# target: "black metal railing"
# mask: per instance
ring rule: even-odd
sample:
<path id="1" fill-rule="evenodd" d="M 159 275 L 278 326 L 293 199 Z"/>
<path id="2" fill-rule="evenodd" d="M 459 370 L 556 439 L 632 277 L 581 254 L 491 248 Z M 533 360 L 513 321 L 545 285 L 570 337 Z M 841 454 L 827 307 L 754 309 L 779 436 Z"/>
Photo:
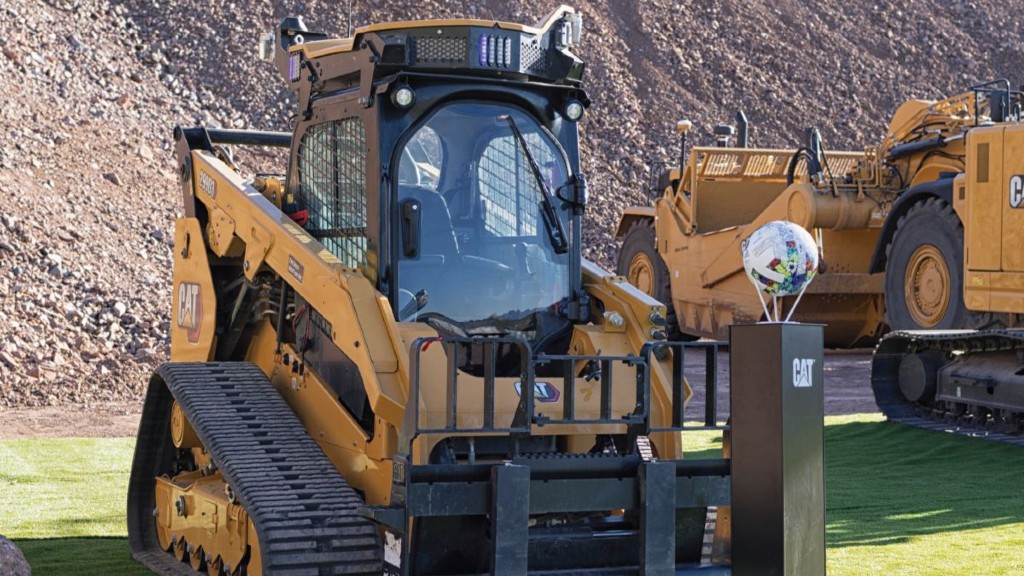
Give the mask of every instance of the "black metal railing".
<path id="1" fill-rule="evenodd" d="M 718 405 L 717 401 L 718 383 L 717 377 L 718 357 L 722 347 L 728 347 L 727 343 L 719 341 L 699 341 L 695 342 L 649 342 L 642 348 L 642 355 L 648 359 L 653 354 L 663 357 L 666 350 L 672 350 L 671 381 L 671 391 L 672 417 L 670 426 L 652 428 L 651 432 L 699 430 L 723 430 L 729 428 L 718 424 Z M 703 426 L 686 426 L 685 383 L 689 383 L 693 390 L 698 380 L 686 377 L 687 369 L 686 363 L 687 351 L 703 351 L 704 359 L 704 376 L 703 380 L 705 395 Z"/>
<path id="2" fill-rule="evenodd" d="M 707 507 L 729 504 L 731 461 L 722 458 L 665 460 L 644 456 L 639 442 L 635 453 L 581 455 L 577 458 L 562 458 L 560 454 L 515 454 L 498 462 L 435 462 L 412 465 L 412 441 L 421 434 L 493 434 L 528 435 L 533 427 L 563 424 L 625 424 L 627 436 L 652 432 L 717 428 L 716 380 L 720 342 L 673 343 L 661 341 L 647 343 L 638 355 L 534 355 L 527 341 L 511 337 L 431 337 L 417 339 L 411 345 L 409 395 L 398 451 L 393 460 L 391 497 L 388 505 L 364 506 L 358 512 L 394 534 L 405 534 L 413 517 L 426 529 L 444 531 L 449 524 L 443 518 L 471 517 L 485 521 L 480 530 L 453 533 L 478 554 L 483 574 L 526 574 L 528 557 L 544 562 L 565 533 L 546 534 L 542 526 L 535 529 L 528 519 L 553 514 L 580 518 L 582 513 L 625 509 L 637 511 L 637 523 L 624 523 L 603 533 L 604 545 L 581 564 L 623 567 L 616 573 L 663 574 L 678 573 L 676 547 L 685 546 L 686 562 L 697 561 Z M 702 353 L 706 372 L 703 378 L 709 400 L 702 427 L 685 427 L 686 375 L 699 369 L 699 362 L 686 366 L 687 358 Z M 664 361 L 671 370 L 672 421 L 657 429 L 651 426 L 651 368 Z M 422 378 L 440 378 L 441 374 L 421 372 L 422 362 L 445 363 L 444 406 L 433 397 L 432 421 L 421 427 Z M 497 384 L 518 371 L 519 401 L 510 423 L 496 421 Z M 411 575 L 410 566 L 427 557 L 426 548 L 411 549 L 408 537 L 401 537 L 401 575 Z M 471 421 L 460 417 L 460 376 L 473 379 L 473 387 L 464 386 L 473 399 L 462 398 L 464 407 L 470 401 L 483 412 Z M 552 402 L 552 414 L 534 413 L 538 402 Z M 488 550 L 484 532 L 504 545 Z M 636 394 L 632 408 L 626 407 L 626 386 Z M 543 393 L 560 385 L 558 398 Z M 586 527 L 590 520 L 571 520 Z M 440 385 L 430 390 L 440 395 Z"/>
<path id="3" fill-rule="evenodd" d="M 428 337 L 415 340 L 410 349 L 410 380 L 409 399 L 399 445 L 411 448 L 411 441 L 423 434 L 497 434 L 529 435 L 532 426 L 568 424 L 585 425 L 624 425 L 629 436 L 647 435 L 653 432 L 727 429 L 718 424 L 717 381 L 718 356 L 724 343 L 715 341 L 697 342 L 648 342 L 638 355 L 533 355 L 529 344 L 523 339 L 512 337 Z M 421 425 L 420 411 L 421 387 L 421 356 L 433 345 L 442 346 L 445 354 L 444 425 Z M 495 422 L 498 354 L 503 347 L 505 355 L 514 350 L 518 355 L 518 383 L 519 403 L 514 417 L 507 423 Z M 671 350 L 670 387 L 671 419 L 668 425 L 651 427 L 651 364 L 669 355 Z M 694 386 L 698 379 L 687 379 L 687 356 L 695 352 L 703 354 L 705 403 L 702 425 L 686 425 L 686 383 Z M 475 367 L 478 376 L 482 375 L 482 419 L 469 424 L 460 424 L 459 411 L 460 387 L 459 376 L 469 364 Z M 635 398 L 631 412 L 614 414 L 615 385 L 613 371 L 616 364 L 623 364 L 635 370 L 634 386 Z M 551 379 L 560 382 L 561 411 L 548 413 L 537 412 L 537 384 L 550 385 L 546 380 L 539 382 L 535 374 L 539 371 L 561 375 Z M 599 381 L 596 419 L 591 408 L 587 417 L 581 417 L 577 399 L 578 378 Z"/>
<path id="4" fill-rule="evenodd" d="M 291 146 L 292 134 L 283 132 L 212 129 L 202 127 L 184 128 L 179 126 L 174 129 L 174 140 L 185 138 L 190 148 L 212 149 L 215 144 L 228 145 L 279 147 L 287 148 Z"/>
<path id="5" fill-rule="evenodd" d="M 560 419 L 541 414 L 534 415 L 533 421 L 540 426 L 551 424 L 625 424 L 629 426 L 645 426 L 649 415 L 649 367 L 646 359 L 642 356 L 568 355 L 549 355 L 541 354 L 533 360 L 534 374 L 537 368 L 553 364 L 559 365 L 562 382 L 562 414 Z M 622 363 L 636 369 L 636 400 L 633 411 L 618 418 L 612 414 L 613 392 L 612 372 L 614 363 Z M 579 363 L 584 363 L 582 378 L 586 380 L 600 380 L 599 417 L 586 419 L 577 417 L 576 404 L 576 380 L 580 375 Z"/>
<path id="6" fill-rule="evenodd" d="M 533 378 L 530 345 L 524 340 L 513 337 L 425 337 L 414 340 L 410 350 L 410 369 L 409 392 L 404 422 L 399 440 L 401 446 L 409 448 L 416 437 L 423 434 L 500 433 L 513 434 L 530 434 L 534 398 L 532 393 L 520 394 L 520 403 L 516 411 L 524 416 L 513 420 L 508 426 L 495 426 L 495 400 L 497 357 L 498 349 L 503 346 L 516 348 L 520 355 L 520 389 L 532 391 Z M 443 427 L 420 427 L 421 355 L 436 344 L 444 347 L 447 365 L 445 391 L 445 420 Z M 479 346 L 483 374 L 483 426 L 461 426 L 458 419 L 459 383 L 460 366 L 465 359 L 461 350 L 466 346 Z"/>
<path id="7" fill-rule="evenodd" d="M 990 118 L 995 122 L 1004 122 L 1011 119 L 1019 119 L 1021 114 L 1021 104 L 1024 99 L 1024 92 L 1013 90 L 1008 79 L 1003 78 L 986 82 L 968 87 L 975 96 L 974 109 L 974 117 L 975 127 L 979 125 L 981 115 L 987 111 Z M 982 102 L 982 96 L 987 96 L 988 102 Z"/>
<path id="8" fill-rule="evenodd" d="M 649 179 L 647 185 L 647 199 L 652 202 L 664 194 L 664 188 L 670 184 L 664 175 L 667 171 L 676 166 L 676 162 L 660 161 L 649 162 L 650 168 Z"/>

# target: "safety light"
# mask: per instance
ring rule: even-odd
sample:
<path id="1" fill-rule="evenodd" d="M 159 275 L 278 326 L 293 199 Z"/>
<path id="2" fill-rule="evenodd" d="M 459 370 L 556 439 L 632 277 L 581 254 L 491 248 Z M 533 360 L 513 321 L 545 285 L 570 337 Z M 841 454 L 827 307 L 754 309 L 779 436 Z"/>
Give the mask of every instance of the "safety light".
<path id="1" fill-rule="evenodd" d="M 409 108 L 415 101 L 415 92 L 408 86 L 402 85 L 392 92 L 391 98 L 394 105 L 400 108 Z"/>
<path id="2" fill-rule="evenodd" d="M 569 120 L 574 122 L 581 118 L 584 112 L 584 106 L 579 100 L 571 99 L 565 104 L 564 113 Z"/>
<path id="3" fill-rule="evenodd" d="M 478 41 L 478 61 L 481 66 L 488 67 L 509 68 L 512 63 L 512 40 L 510 36 L 494 34 L 480 34 Z"/>

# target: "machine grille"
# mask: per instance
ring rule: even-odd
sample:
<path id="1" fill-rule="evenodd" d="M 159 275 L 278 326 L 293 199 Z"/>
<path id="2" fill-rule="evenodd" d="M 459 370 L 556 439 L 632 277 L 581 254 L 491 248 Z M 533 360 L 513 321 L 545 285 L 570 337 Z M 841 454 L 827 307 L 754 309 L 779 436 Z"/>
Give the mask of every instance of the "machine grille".
<path id="1" fill-rule="evenodd" d="M 366 165 L 366 137 L 362 121 L 356 117 L 313 125 L 305 132 L 300 145 L 298 166 L 300 185 L 300 203 L 310 213 L 306 230 L 317 239 L 347 267 L 358 268 L 366 263 L 367 241 L 367 213 L 365 183 Z"/>
<path id="2" fill-rule="evenodd" d="M 704 164 L 704 176 L 730 176 L 739 172 L 741 168 L 740 155 L 736 153 L 728 153 L 717 152 L 708 154 Z"/>
<path id="3" fill-rule="evenodd" d="M 708 178 L 724 177 L 745 179 L 784 178 L 793 153 L 788 151 L 782 153 L 760 150 L 727 148 L 729 149 L 701 149 L 701 177 Z M 827 153 L 828 170 L 837 177 L 854 172 L 864 155 L 860 153 L 840 152 Z M 795 167 L 794 176 L 801 179 L 807 176 L 807 164 L 803 160 Z"/>
<path id="4" fill-rule="evenodd" d="M 763 154 L 761 155 L 751 156 L 744 170 L 744 176 L 757 177 L 772 176 L 784 172 L 790 158 L 788 155 L 774 154 Z"/>
<path id="5" fill-rule="evenodd" d="M 436 37 L 415 37 L 415 62 L 422 64 L 453 64 L 466 62 L 468 55 L 468 41 L 466 37 L 451 37 L 440 36 Z"/>
<path id="6" fill-rule="evenodd" d="M 977 161 L 976 182 L 980 184 L 989 182 L 989 143 L 981 143 L 977 145 L 976 152 Z"/>
<path id="7" fill-rule="evenodd" d="M 533 74 L 542 74 L 547 72 L 546 60 L 544 58 L 545 53 L 538 40 L 524 37 L 521 46 L 520 52 L 521 63 L 520 65 L 521 69 Z"/>

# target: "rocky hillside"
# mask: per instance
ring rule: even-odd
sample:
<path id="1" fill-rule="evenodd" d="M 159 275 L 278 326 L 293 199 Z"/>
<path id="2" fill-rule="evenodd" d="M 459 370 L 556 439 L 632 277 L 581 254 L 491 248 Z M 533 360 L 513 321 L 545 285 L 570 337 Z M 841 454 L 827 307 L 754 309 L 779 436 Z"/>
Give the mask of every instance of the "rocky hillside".
<path id="1" fill-rule="evenodd" d="M 150 369 L 167 355 L 172 226 L 179 209 L 170 150 L 170 131 L 175 124 L 283 129 L 292 108 L 272 67 L 255 59 L 256 38 L 287 14 L 304 14 L 309 27 L 343 35 L 347 28 L 345 3 L 326 0 L 210 3 L 197 0 L 4 0 L 0 10 L 0 407 L 76 404 L 139 397 Z M 1002 76 L 1023 80 L 1024 39 L 1003 12 L 1007 4 L 988 0 L 910 0 L 896 4 L 823 0 L 810 6 L 795 0 L 585 0 L 576 4 L 585 14 L 584 56 L 589 62 L 587 79 L 594 103 L 583 124 L 586 169 L 594 199 L 586 235 L 589 256 L 611 267 L 616 250 L 609 231 L 622 206 L 642 202 L 648 160 L 670 158 L 676 151 L 674 120 L 693 119 L 699 141 L 708 142 L 711 126 L 744 108 L 752 122 L 755 146 L 797 145 L 806 126 L 819 126 L 829 147 L 861 147 L 881 137 L 888 115 L 902 99 L 950 94 L 975 81 Z M 555 5 L 535 0 L 395 0 L 385 3 L 356 0 L 352 16 L 356 26 L 380 20 L 464 16 L 534 22 Z"/>

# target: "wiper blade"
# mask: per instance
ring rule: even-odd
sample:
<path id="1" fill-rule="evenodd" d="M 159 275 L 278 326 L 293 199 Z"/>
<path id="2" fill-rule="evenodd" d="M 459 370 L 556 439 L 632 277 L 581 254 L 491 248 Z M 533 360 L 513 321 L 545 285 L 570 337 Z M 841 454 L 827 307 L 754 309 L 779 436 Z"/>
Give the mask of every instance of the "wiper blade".
<path id="1" fill-rule="evenodd" d="M 563 224 L 556 211 L 552 200 L 553 196 L 542 174 L 539 166 L 531 152 L 525 138 L 518 127 L 511 114 L 507 114 L 505 117 L 517 142 L 523 150 L 527 160 L 541 196 L 540 203 L 542 218 L 556 254 L 563 254 L 568 252 L 568 242 Z"/>

